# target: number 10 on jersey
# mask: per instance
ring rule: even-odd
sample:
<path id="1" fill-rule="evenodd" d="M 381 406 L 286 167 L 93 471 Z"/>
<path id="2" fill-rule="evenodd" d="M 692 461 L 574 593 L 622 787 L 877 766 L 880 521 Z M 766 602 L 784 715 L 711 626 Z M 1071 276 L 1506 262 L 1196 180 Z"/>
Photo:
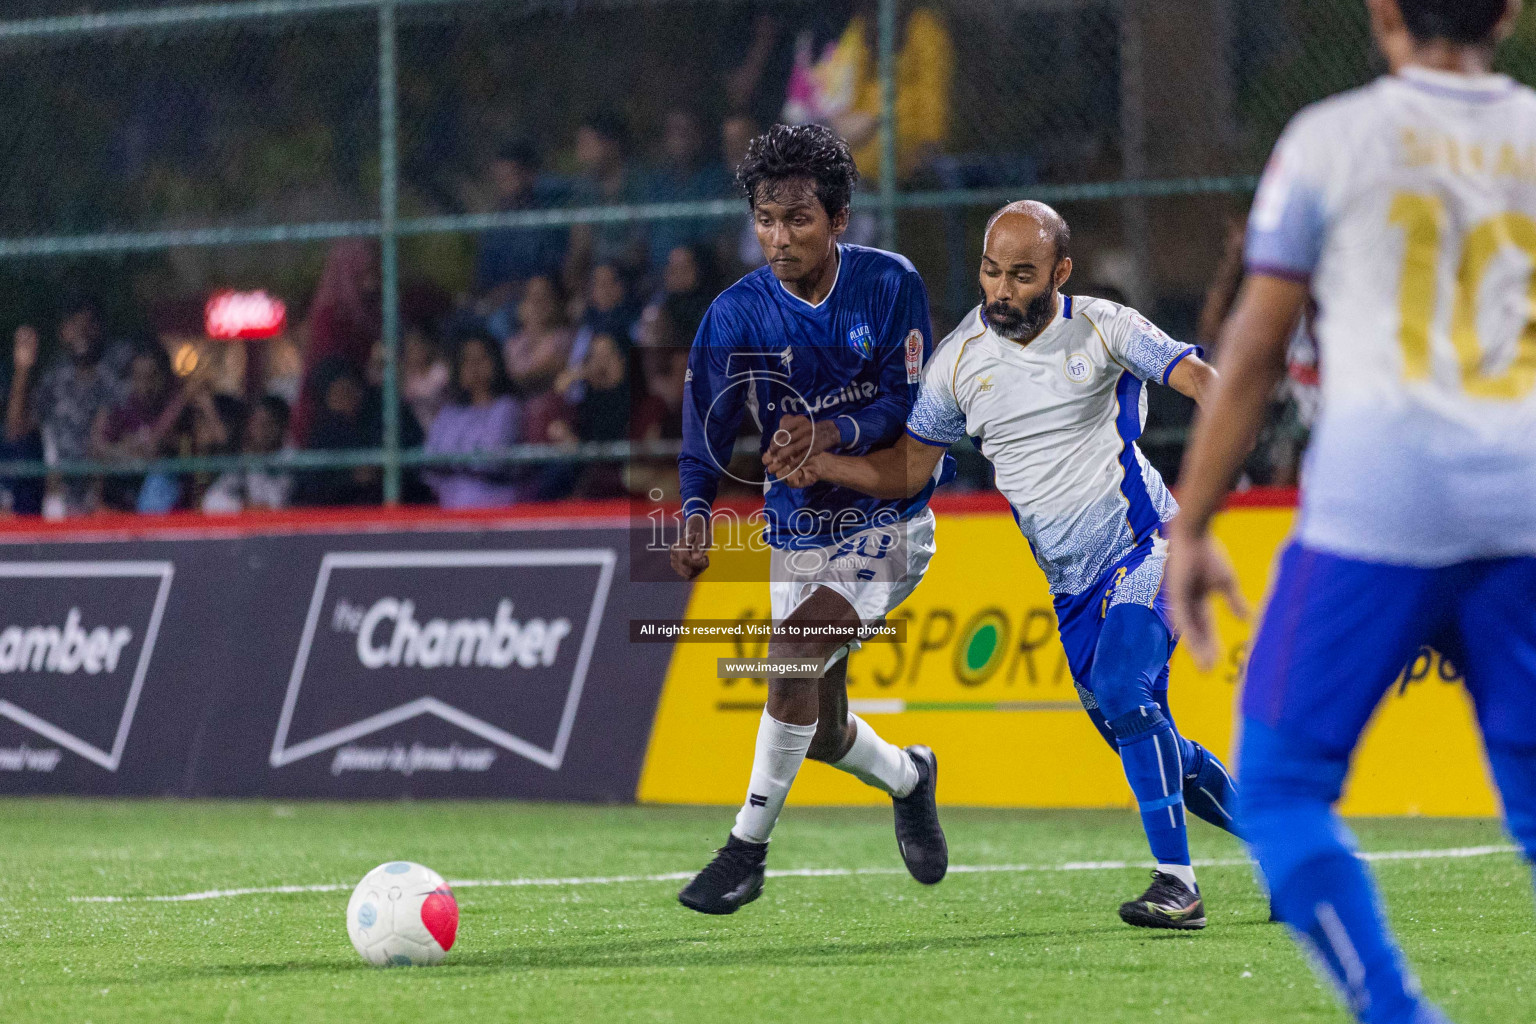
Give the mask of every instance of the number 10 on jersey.
<path id="1" fill-rule="evenodd" d="M 1536 265 L 1536 221 L 1520 213 L 1508 211 L 1475 224 L 1462 239 L 1456 272 L 1450 338 L 1458 360 L 1462 387 L 1471 396 L 1509 402 L 1524 397 L 1536 383 L 1536 324 L 1531 317 L 1536 310 L 1536 277 L 1527 274 L 1526 314 L 1513 358 L 1504 370 L 1492 374 L 1484 368 L 1484 350 L 1478 329 L 1478 291 L 1491 262 L 1504 246 L 1515 246 Z M 1405 230 L 1405 245 L 1400 287 L 1400 342 L 1403 354 L 1404 375 L 1410 380 L 1428 380 L 1431 375 L 1431 328 L 1439 299 L 1437 270 L 1447 221 L 1444 201 L 1436 195 L 1400 193 L 1394 197 L 1390 213 L 1391 222 Z"/>

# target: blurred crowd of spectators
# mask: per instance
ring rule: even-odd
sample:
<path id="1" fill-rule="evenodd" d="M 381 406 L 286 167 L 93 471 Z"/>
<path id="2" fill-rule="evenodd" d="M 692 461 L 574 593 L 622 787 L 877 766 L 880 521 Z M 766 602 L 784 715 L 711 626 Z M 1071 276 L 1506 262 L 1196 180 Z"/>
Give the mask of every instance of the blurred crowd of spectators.
<path id="1" fill-rule="evenodd" d="M 377 244 L 366 239 L 335 242 L 307 315 L 290 337 L 271 341 L 182 343 L 153 335 L 117 337 L 93 299 L 75 296 L 62 303 L 52 333 L 53 359 L 43 361 L 44 333 L 27 324 L 12 339 L 13 370 L 4 409 L 0 460 L 136 462 L 174 456 L 246 454 L 274 456 L 277 466 L 242 472 L 9 478 L 0 482 L 0 500 L 10 512 L 60 517 L 106 510 L 149 512 L 378 504 L 382 499 L 382 473 L 376 464 L 338 469 L 285 468 L 285 453 L 301 449 L 335 452 L 379 449 L 384 440 L 385 394 Z M 403 448 L 456 457 L 520 445 L 679 439 L 686 349 L 709 302 L 722 286 L 710 245 L 676 244 L 655 270 L 599 257 L 585 274 L 566 276 L 561 263 L 575 243 L 565 232 L 493 233 L 481 240 L 482 263 L 525 268 L 529 276 L 488 277 L 478 293 L 403 325 L 397 373 L 399 438 Z M 675 464 L 613 459 L 520 465 L 471 460 L 406 472 L 404 500 L 453 508 L 494 507 L 534 500 L 623 497 L 633 489 L 675 491 Z M 281 374 L 279 353 L 296 347 L 303 365 L 296 382 Z M 221 357 L 230 346 L 242 346 L 239 375 L 221 372 Z"/>
<path id="2" fill-rule="evenodd" d="M 288 444 L 291 404 L 277 394 L 262 394 L 250 403 L 216 390 L 206 370 L 177 375 L 168 348 L 156 337 L 112 338 L 106 333 L 100 308 L 89 298 L 73 298 L 62 306 L 57 325 L 57 353 L 48 367 L 39 365 L 43 338 L 34 326 L 19 327 L 13 339 L 13 371 L 6 402 L 0 458 L 16 460 L 131 462 L 177 455 L 275 454 Z M 287 472 L 253 471 L 245 473 L 83 477 L 17 477 L 0 481 L 0 496 L 6 511 L 60 517 L 102 510 L 161 512 L 183 507 L 232 512 L 247 507 L 283 508 L 295 498 L 295 477 Z"/>
<path id="3" fill-rule="evenodd" d="M 402 447 L 462 459 L 406 472 L 403 499 L 450 508 L 502 507 L 523 502 L 676 493 L 676 464 L 668 458 L 558 459 L 516 464 L 473 457 L 478 453 L 524 445 L 680 440 L 687 349 L 712 299 L 746 263 L 735 252 L 739 222 L 704 221 L 602 240 L 594 232 L 549 228 L 491 231 L 479 238 L 480 281 L 472 294 L 406 305 L 398 365 L 398 424 Z M 196 347 L 152 335 L 120 336 L 111 331 L 97 302 L 79 295 L 63 301 L 53 327 L 53 359 L 44 365 L 42 332 L 27 324 L 15 331 L 12 346 L 14 368 L 4 406 L 0 459 L 126 461 L 173 456 L 245 454 L 275 457 L 275 466 L 238 472 L 12 478 L 0 481 L 0 507 L 16 513 L 60 517 L 102 510 L 234 512 L 249 508 L 370 505 L 383 500 L 379 466 L 320 469 L 284 466 L 286 454 L 301 449 L 340 452 L 379 449 L 384 441 L 385 400 L 378 249 L 372 240 L 334 242 L 307 313 L 289 338 L 246 343 L 234 377 L 215 358 L 242 343 L 204 341 Z M 1317 399 L 1316 351 L 1304 322 L 1291 348 L 1289 374 L 1244 474 L 1248 484 L 1294 485 Z M 1200 340 L 1212 347 L 1241 282 L 1242 221 L 1235 218 L 1200 319 Z M 513 200 L 549 187 L 519 142 L 500 151 L 487 178 Z M 693 164 L 692 178 L 726 174 L 719 162 Z M 697 132 L 680 116 L 674 150 Z M 985 467 L 977 467 L 968 482 L 986 486 Z M 1088 292 L 1124 300 L 1111 289 L 1089 286 Z M 665 256 L 651 252 L 659 237 Z"/>
<path id="4" fill-rule="evenodd" d="M 526 501 L 676 493 L 676 466 L 671 459 L 501 463 L 471 458 L 478 452 L 528 444 L 679 440 L 686 351 L 713 296 L 763 259 L 746 216 L 682 218 L 499 228 L 475 238 L 472 283 L 457 296 L 430 282 L 406 281 L 401 306 L 397 417 L 401 447 L 459 460 L 410 470 L 404 477 L 404 500 L 452 508 L 495 507 Z M 274 456 L 275 468 L 224 473 L 25 477 L 0 480 L 0 505 L 12 511 L 61 517 L 108 509 L 147 512 L 376 504 L 383 498 L 379 466 L 323 469 L 284 465 L 288 452 L 380 449 L 386 417 L 379 253 L 376 241 L 351 238 L 331 244 L 313 293 L 287 336 L 271 341 L 219 342 L 156 331 L 118 331 L 91 296 L 65 298 L 48 330 L 25 324 L 13 334 L 14 369 L 5 395 L 0 460 L 135 462 L 170 456 L 246 454 Z M 757 17 L 720 84 L 728 103 L 666 108 L 654 139 L 638 139 L 618 109 L 598 109 L 582 119 L 558 155 L 514 131 L 486 149 L 482 166 L 455 190 L 462 210 L 506 213 L 553 208 L 738 199 L 733 171 L 765 117 L 828 123 L 848 138 L 869 183 L 880 178 L 872 5 L 857 2 L 792 29 L 770 13 Z M 904 176 L 939 152 L 948 125 L 953 46 L 939 16 L 920 6 L 904 18 L 898 73 L 898 168 Z M 847 240 L 872 243 L 877 226 L 867 214 L 852 224 Z"/>
<path id="5" fill-rule="evenodd" d="M 397 369 L 401 447 L 460 457 L 522 444 L 679 440 L 686 351 L 711 300 L 734 277 L 762 260 L 742 217 L 491 230 L 477 238 L 474 288 L 460 296 L 433 295 L 406 302 Z M 306 314 L 289 337 L 275 342 L 201 342 L 173 364 L 174 338 L 117 336 L 91 297 L 69 297 L 57 312 L 50 365 L 41 366 L 42 333 L 28 324 L 14 332 L 12 377 L 5 401 L 5 459 L 128 461 L 170 456 L 378 449 L 383 443 L 385 401 L 379 249 L 372 239 L 333 242 Z M 721 125 L 719 149 L 711 153 L 696 115 L 680 108 L 669 113 L 656 162 L 637 166 L 623 119 L 607 113 L 591 117 L 576 133 L 575 149 L 584 173 L 572 182 L 544 174 L 538 152 L 526 140 L 509 139 L 494 152 L 482 182 L 499 210 L 725 197 L 733 193 L 731 171 L 757 127 L 736 116 Z M 377 465 L 334 470 L 270 469 L 240 473 L 11 479 L 2 495 L 12 512 L 66 516 L 103 509 L 147 512 L 378 504 L 383 494 Z M 502 506 L 532 500 L 622 497 L 632 490 L 675 492 L 675 466 L 647 462 L 553 462 L 535 466 L 466 462 L 406 474 L 404 500 L 457 508 Z M 230 344 L 245 346 L 235 378 L 215 371 Z M 279 353 L 292 349 L 302 364 L 296 380 L 282 374 Z"/>
<path id="6" fill-rule="evenodd" d="M 663 219 L 501 227 L 475 236 L 466 286 L 407 279 L 402 294 L 396 418 L 402 447 L 452 459 L 406 471 L 403 500 L 452 508 L 495 507 L 530 501 L 676 494 L 676 464 L 668 458 L 561 459 L 517 463 L 475 458 L 478 453 L 518 446 L 680 440 L 687 349 L 713 296 L 763 258 L 746 216 L 682 216 Z M 232 472 L 0 478 L 0 510 L 60 517 L 109 510 L 149 512 L 378 504 L 384 493 L 378 464 L 323 469 L 297 465 L 289 453 L 375 451 L 383 445 L 386 411 L 379 249 L 373 240 L 332 242 L 315 285 L 286 336 L 269 341 L 221 342 L 160 330 L 118 330 L 89 293 L 65 297 L 45 329 L 23 324 L 12 337 L 13 373 L 0 392 L 0 460 L 139 462 L 170 456 L 249 454 L 272 457 L 268 468 Z M 652 136 L 639 138 L 618 108 L 599 108 L 581 119 L 555 152 L 515 129 L 482 148 L 480 164 L 443 190 L 435 212 L 500 213 L 739 198 L 732 173 L 767 120 L 827 123 L 849 140 L 868 187 L 883 175 L 877 138 L 879 87 L 874 65 L 872 5 L 855 0 L 792 28 L 769 12 L 757 17 L 719 85 L 726 102 L 671 106 L 651 116 Z M 954 47 L 941 15 L 919 4 L 903 16 L 896 62 L 896 174 L 905 181 L 931 173 L 950 129 Z M 1293 484 L 1315 403 L 1316 358 L 1304 326 L 1293 349 L 1291 380 L 1246 471 L 1253 484 Z M 1207 295 L 1199 333 L 1211 345 L 1241 281 L 1241 223 L 1234 223 L 1225 259 Z M 857 205 L 846 241 L 873 243 L 877 226 Z M 973 458 L 962 475 L 971 486 L 986 486 L 988 469 Z"/>

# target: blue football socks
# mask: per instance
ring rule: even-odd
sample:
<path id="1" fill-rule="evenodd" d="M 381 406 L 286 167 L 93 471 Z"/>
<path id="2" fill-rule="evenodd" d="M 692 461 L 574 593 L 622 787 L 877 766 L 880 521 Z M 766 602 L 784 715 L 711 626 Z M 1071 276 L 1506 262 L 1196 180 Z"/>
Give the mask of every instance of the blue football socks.
<path id="1" fill-rule="evenodd" d="M 1160 865 L 1191 865 L 1184 814 L 1183 777 L 1179 737 L 1158 708 L 1145 706 L 1109 722 L 1117 738 L 1126 777 L 1137 800 L 1143 824 L 1153 856 Z"/>
<path id="2" fill-rule="evenodd" d="M 1237 834 L 1234 817 L 1238 794 L 1236 783 L 1220 759 L 1201 745 L 1182 736 L 1170 711 L 1167 690 L 1157 690 L 1153 695 L 1160 710 L 1173 727 L 1180 744 L 1183 773 L 1182 790 L 1187 811 L 1206 822 L 1233 834 Z M 1092 724 L 1109 745 L 1118 755 L 1119 747 L 1115 735 L 1092 693 L 1080 688 L 1080 696 Z"/>
<path id="3" fill-rule="evenodd" d="M 1197 817 L 1230 833 L 1237 834 L 1234 817 L 1237 804 L 1237 787 L 1222 763 L 1216 756 L 1197 743 L 1180 737 L 1183 745 L 1184 778 L 1182 788 L 1187 809 Z"/>
<path id="4" fill-rule="evenodd" d="M 1186 745 L 1155 701 L 1154 690 L 1165 669 L 1172 641 L 1165 623 L 1153 610 L 1133 603 L 1108 608 L 1095 652 L 1092 674 L 1093 694 L 1115 738 L 1127 779 L 1138 803 L 1151 851 L 1160 866 L 1182 866 L 1179 876 L 1194 887 L 1184 815 L 1184 749 Z"/>
<path id="5" fill-rule="evenodd" d="M 1422 996 L 1385 924 L 1376 890 L 1363 864 L 1354 856 L 1353 838 L 1332 809 L 1347 770 L 1347 756 L 1323 750 L 1303 737 L 1279 732 L 1251 718 L 1244 722 L 1242 759 L 1244 778 L 1240 816 L 1248 843 L 1272 889 L 1273 910 L 1312 953 L 1315 965 L 1335 984 L 1354 1013 L 1367 1024 L 1421 1024 L 1443 1018 Z"/>

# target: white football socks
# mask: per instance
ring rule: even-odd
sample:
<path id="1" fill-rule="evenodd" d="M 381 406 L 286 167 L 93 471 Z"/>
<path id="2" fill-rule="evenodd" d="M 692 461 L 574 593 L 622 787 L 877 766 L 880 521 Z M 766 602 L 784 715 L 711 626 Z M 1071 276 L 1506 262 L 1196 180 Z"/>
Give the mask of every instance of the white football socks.
<path id="1" fill-rule="evenodd" d="M 737 838 L 754 843 L 767 842 L 816 731 L 816 725 L 792 725 L 773 719 L 765 709 L 760 721 L 747 801 L 738 813 L 732 832 Z"/>
<path id="2" fill-rule="evenodd" d="M 856 732 L 854 741 L 846 755 L 832 766 L 854 776 L 869 785 L 882 790 L 895 797 L 904 797 L 910 794 L 920 780 L 917 767 L 903 749 L 883 739 L 865 722 L 850 711 L 848 718 L 848 727 Z"/>
<path id="3" fill-rule="evenodd" d="M 1160 863 L 1155 867 L 1157 871 L 1178 877 L 1191 891 L 1197 891 L 1196 877 L 1193 867 L 1188 865 L 1164 864 Z"/>

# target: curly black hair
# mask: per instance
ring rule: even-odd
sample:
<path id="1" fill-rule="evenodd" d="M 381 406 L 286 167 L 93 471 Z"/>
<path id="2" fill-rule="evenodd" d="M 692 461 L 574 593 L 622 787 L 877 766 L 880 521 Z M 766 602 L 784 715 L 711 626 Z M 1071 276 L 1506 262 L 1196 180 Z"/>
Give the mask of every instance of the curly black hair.
<path id="1" fill-rule="evenodd" d="M 1424 42 L 1436 39 L 1444 39 L 1454 43 L 1471 45 L 1490 42 L 1492 33 L 1507 11 L 1507 0 L 1398 0 L 1405 27 L 1415 39 Z"/>
<path id="2" fill-rule="evenodd" d="M 754 208 L 759 198 L 771 200 L 783 194 L 781 190 L 786 183 L 809 180 L 813 183 L 816 197 L 831 218 L 849 208 L 853 188 L 860 176 L 847 143 L 829 128 L 814 123 L 794 126 L 778 124 L 750 141 L 745 158 L 736 171 L 736 181 Z"/>

